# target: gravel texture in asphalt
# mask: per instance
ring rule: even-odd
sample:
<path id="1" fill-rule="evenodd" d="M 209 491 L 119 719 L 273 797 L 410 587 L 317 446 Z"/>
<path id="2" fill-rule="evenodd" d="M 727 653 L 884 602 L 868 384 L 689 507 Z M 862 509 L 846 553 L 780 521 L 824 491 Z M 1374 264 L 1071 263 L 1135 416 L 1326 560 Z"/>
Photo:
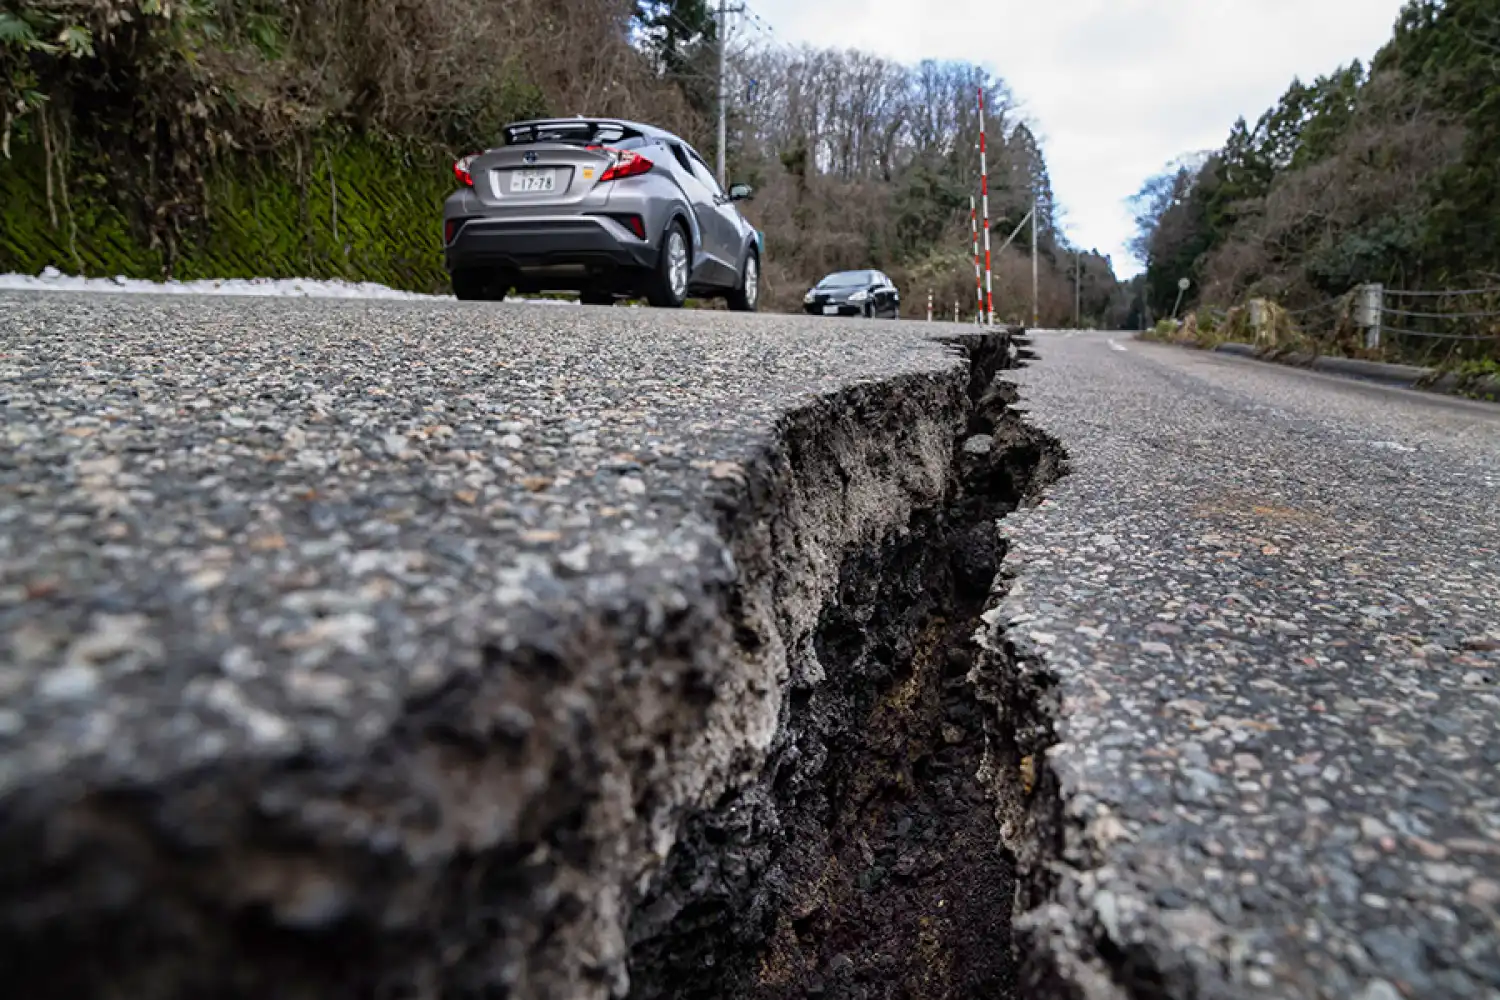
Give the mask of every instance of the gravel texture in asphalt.
<path id="1" fill-rule="evenodd" d="M 684 818 L 763 774 L 795 697 L 822 684 L 817 623 L 845 589 L 839 575 L 947 498 L 958 452 L 976 461 L 1001 439 L 963 435 L 976 393 L 958 352 L 929 336 L 965 329 L 711 313 L 448 303 L 103 298 L 0 294 L 0 963 L 31 998 L 432 995 L 598 998 L 626 991 L 629 911 L 672 851 Z M 1070 472 L 1041 504 L 1004 520 L 1011 588 L 978 637 L 991 653 L 1013 643 L 1032 682 L 992 684 L 986 778 L 1024 873 L 1020 998 L 1500 999 L 1500 409 L 1102 335 L 1043 333 L 1018 381 L 1028 418 L 1068 448 Z M 854 940 L 829 975 L 829 997 L 882 996 Z M 712 878 L 745 881 L 720 855 L 699 858 Z M 691 884 L 656 917 L 696 914 Z M 730 835 L 757 850 L 769 812 Z M 1057 742 L 1007 775 L 1008 751 Z"/>
<path id="2" fill-rule="evenodd" d="M 0 966 L 27 997 L 232 997 L 505 996 L 577 1000 L 625 993 L 631 909 L 667 859 L 684 818 L 758 775 L 782 727 L 788 683 L 817 684 L 814 630 L 840 583 L 841 566 L 942 502 L 976 390 L 964 351 L 904 324 L 697 312 L 448 303 L 242 300 L 24 294 L 0 297 L 0 879 Z M 691 885 L 656 908 L 663 924 L 699 890 Z M 993 372 L 1000 335 L 978 346 Z"/>
<path id="3" fill-rule="evenodd" d="M 5 450 L 0 621 L 9 654 L 0 683 L 0 795 L 77 762 L 140 778 L 237 754 L 279 753 L 377 736 L 411 690 L 441 687 L 446 673 L 522 622 L 525 606 L 642 602 L 668 614 L 701 573 L 731 573 L 713 539 L 711 492 L 742 475 L 738 466 L 784 413 L 818 395 L 903 373 L 938 374 L 958 364 L 953 352 L 893 324 L 838 337 L 827 323 L 684 313 L 644 323 L 636 310 L 491 309 L 366 302 L 343 304 L 11 295 L 0 299 Z"/>
<path id="4" fill-rule="evenodd" d="M 1022 411 L 1068 447 L 1072 469 L 1041 504 L 1004 521 L 1014 588 L 994 618 L 1028 658 L 1056 676 L 1060 701 L 1049 763 L 1061 786 L 1062 858 L 1049 851 L 1033 864 L 1033 882 L 1058 881 L 1049 898 L 1022 920 L 1023 996 L 1061 982 L 1086 997 L 1499 998 L 1500 985 L 1500 408 L 1133 341 L 1127 334 L 1034 334 L 1039 361 L 1020 373 Z"/>

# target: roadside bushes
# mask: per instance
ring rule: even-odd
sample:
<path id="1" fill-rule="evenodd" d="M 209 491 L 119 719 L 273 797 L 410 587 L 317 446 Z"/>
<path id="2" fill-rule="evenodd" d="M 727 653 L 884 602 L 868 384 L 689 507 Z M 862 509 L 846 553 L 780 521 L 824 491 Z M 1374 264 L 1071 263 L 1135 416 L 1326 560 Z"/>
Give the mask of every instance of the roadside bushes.
<path id="1" fill-rule="evenodd" d="M 685 124 L 685 104 L 629 46 L 624 28 L 632 8 L 623 0 L 74 0 L 0 0 L 1 188 L 6 222 L 0 269 L 36 270 L 38 263 L 141 276 L 215 274 L 260 246 L 267 252 L 250 271 L 339 274 L 375 261 L 371 281 L 406 273 L 420 286 L 433 277 L 434 222 L 453 152 L 492 144 L 502 123 L 563 105 Z M 326 213 L 328 226 L 294 234 L 287 231 Z M 331 202 L 344 196 L 343 226 L 336 226 Z M 252 232 L 260 239 L 233 250 L 231 244 Z"/>

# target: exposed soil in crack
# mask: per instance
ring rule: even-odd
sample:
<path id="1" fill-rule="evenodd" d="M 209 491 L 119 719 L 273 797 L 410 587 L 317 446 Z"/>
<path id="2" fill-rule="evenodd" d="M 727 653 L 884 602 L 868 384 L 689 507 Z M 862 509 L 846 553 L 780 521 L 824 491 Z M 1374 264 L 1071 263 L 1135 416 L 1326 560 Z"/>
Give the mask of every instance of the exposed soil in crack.
<path id="1" fill-rule="evenodd" d="M 1004 547 L 996 522 L 1062 473 L 1062 450 L 1013 411 L 1014 390 L 995 376 L 1010 361 L 1000 337 L 966 340 L 971 359 L 969 420 L 952 442 L 953 460 L 943 502 L 842 561 L 836 593 L 823 607 L 811 648 L 792 653 L 794 685 L 782 712 L 775 743 L 759 778 L 688 822 L 656 886 L 638 909 L 630 934 L 632 997 L 881 1000 L 1013 997 L 1017 973 L 1010 926 L 1016 900 L 1015 837 L 1047 827 L 1032 816 L 1041 801 L 1027 767 L 1050 739 L 1044 682 L 1015 672 L 1012 650 L 984 650 L 973 642 L 985 610 L 994 605 Z"/>

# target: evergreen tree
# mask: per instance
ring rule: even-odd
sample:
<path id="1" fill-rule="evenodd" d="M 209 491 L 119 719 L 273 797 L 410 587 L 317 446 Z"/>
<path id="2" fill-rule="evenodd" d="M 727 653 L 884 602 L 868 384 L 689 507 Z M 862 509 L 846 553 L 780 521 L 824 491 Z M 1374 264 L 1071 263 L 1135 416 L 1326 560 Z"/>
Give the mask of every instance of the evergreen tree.
<path id="1" fill-rule="evenodd" d="M 1038 240 L 1044 244 L 1057 242 L 1055 199 L 1043 153 L 1032 131 L 1024 124 L 1020 124 L 1012 131 L 1007 144 L 1006 154 L 1011 163 L 1012 189 L 1022 204 L 1017 205 L 1017 219 L 1035 204 L 1037 211 Z M 1022 243 L 1030 245 L 1030 226 L 1016 239 Z"/>
<path id="2" fill-rule="evenodd" d="M 702 114 L 716 113 L 718 101 L 716 51 L 718 27 L 712 0 L 636 0 L 632 18 L 641 48 L 653 59 L 661 75 L 674 81 L 684 93 L 694 110 Z"/>

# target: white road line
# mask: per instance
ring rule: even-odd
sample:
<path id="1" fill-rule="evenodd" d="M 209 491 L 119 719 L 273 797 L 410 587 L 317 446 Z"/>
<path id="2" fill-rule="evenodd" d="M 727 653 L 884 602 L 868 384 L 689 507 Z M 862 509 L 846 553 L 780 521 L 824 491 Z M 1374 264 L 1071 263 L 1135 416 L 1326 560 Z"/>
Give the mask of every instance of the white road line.
<path id="1" fill-rule="evenodd" d="M 1113 350 L 1120 352 L 1126 352 L 1128 349 L 1124 346 L 1116 341 L 1115 339 L 1111 338 L 1108 342 L 1109 347 Z"/>

